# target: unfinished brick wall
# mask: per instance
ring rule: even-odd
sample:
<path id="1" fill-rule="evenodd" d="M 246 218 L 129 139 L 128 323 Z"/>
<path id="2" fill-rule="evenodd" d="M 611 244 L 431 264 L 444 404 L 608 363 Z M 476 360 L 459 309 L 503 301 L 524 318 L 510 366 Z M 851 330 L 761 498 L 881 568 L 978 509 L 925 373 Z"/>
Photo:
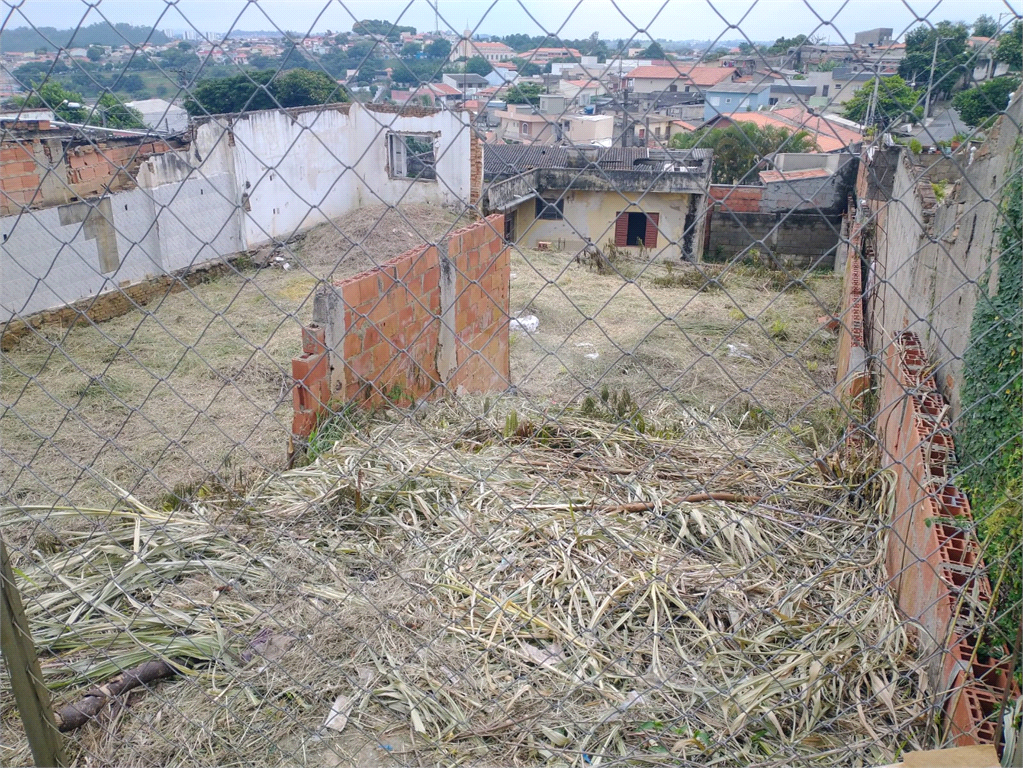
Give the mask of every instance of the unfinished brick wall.
<path id="1" fill-rule="evenodd" d="M 114 140 L 76 146 L 60 139 L 33 138 L 5 141 L 0 146 L 0 215 L 13 215 L 30 206 L 43 207 L 62 204 L 135 186 L 135 176 L 142 161 L 149 156 L 172 150 L 166 142 L 138 138 Z"/>
<path id="2" fill-rule="evenodd" d="M 709 186 L 711 198 L 713 198 L 715 210 L 720 212 L 725 211 L 751 213 L 759 213 L 764 187 L 754 186 L 712 185 Z"/>
<path id="3" fill-rule="evenodd" d="M 1000 662 L 978 653 L 978 629 L 985 624 L 992 591 L 973 531 L 968 497 L 950 481 L 956 454 L 945 399 L 939 394 L 920 340 L 913 332 L 899 334 L 884 350 L 877 429 L 884 451 L 884 463 L 896 473 L 895 514 L 890 526 L 885 564 L 901 610 L 915 622 L 918 645 L 932 678 L 946 695 L 945 708 L 957 746 L 993 742 L 996 725 L 994 718 L 1007 678 L 1008 652 Z"/>
<path id="4" fill-rule="evenodd" d="M 838 386 L 838 394 L 845 407 L 850 410 L 851 421 L 858 423 L 858 409 L 862 395 L 870 389 L 871 379 L 868 364 L 863 322 L 862 265 L 860 255 L 863 247 L 861 226 L 856 220 L 854 201 L 850 198 L 845 223 L 850 234 L 846 252 L 842 303 L 838 331 L 838 349 L 836 379 Z"/>
<path id="5" fill-rule="evenodd" d="M 313 324 L 303 331 L 303 354 L 293 360 L 295 411 L 292 434 L 300 440 L 308 437 L 316 421 L 331 403 L 355 402 L 371 407 L 388 402 L 404 405 L 445 392 L 465 393 L 506 390 L 510 383 L 508 330 L 510 254 L 503 240 L 503 215 L 494 215 L 454 232 L 438 244 L 413 249 L 375 268 L 317 291 Z"/>

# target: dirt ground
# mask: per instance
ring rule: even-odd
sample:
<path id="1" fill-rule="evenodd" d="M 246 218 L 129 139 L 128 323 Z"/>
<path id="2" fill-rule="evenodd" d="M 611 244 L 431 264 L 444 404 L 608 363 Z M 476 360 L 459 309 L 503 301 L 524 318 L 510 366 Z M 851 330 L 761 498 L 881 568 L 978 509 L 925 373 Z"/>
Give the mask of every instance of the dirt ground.
<path id="1" fill-rule="evenodd" d="M 828 427 L 839 404 L 829 395 L 834 383 L 836 336 L 818 324 L 817 317 L 836 312 L 840 298 L 840 277 L 830 273 L 784 274 L 746 265 L 723 268 L 710 264 L 699 267 L 620 264 L 615 274 L 603 275 L 571 261 L 567 254 L 527 251 L 515 255 L 512 262 L 512 317 L 534 315 L 539 321 L 537 333 L 513 332 L 511 347 L 513 379 L 522 393 L 536 397 L 575 400 L 603 389 L 626 390 L 640 405 L 668 394 L 676 403 L 707 415 L 715 413 L 756 426 Z"/>
<path id="2" fill-rule="evenodd" d="M 238 273 L 169 296 L 142 309 L 94 326 L 48 327 L 1 357 L 0 398 L 1 491 L 18 503 L 108 504 L 118 495 L 110 483 L 149 500 L 202 483 L 213 472 L 227 485 L 261 470 L 276 471 L 285 465 L 292 410 L 290 359 L 300 351 L 300 327 L 312 318 L 312 293 L 321 278 L 338 279 L 355 274 L 462 225 L 452 212 L 431 206 L 408 206 L 396 211 L 378 205 L 313 229 L 282 249 L 265 248 L 252 254 L 252 264 L 268 259 L 277 266 L 261 270 L 245 265 Z"/>
<path id="3" fill-rule="evenodd" d="M 313 290 L 320 279 L 349 276 L 463 224 L 451 212 L 420 205 L 392 212 L 371 208 L 313 230 L 283 249 L 255 253 L 253 261 L 267 260 L 278 265 L 269 269 L 243 268 L 239 273 L 170 296 L 141 310 L 92 327 L 48 328 L 3 357 L 0 424 L 4 488 L 16 502 L 106 505 L 120 494 L 113 485 L 152 501 L 168 493 L 188 493 L 214 473 L 227 485 L 284 467 L 291 419 L 290 360 L 300 349 L 300 326 L 311 318 Z M 517 251 L 513 259 L 512 316 L 537 315 L 540 329 L 534 334 L 512 333 L 512 377 L 520 393 L 542 400 L 575 401 L 604 387 L 627 390 L 639 404 L 669 392 L 677 403 L 707 413 L 718 409 L 731 419 L 763 427 L 792 420 L 802 429 L 827 420 L 835 405 L 826 394 L 834 379 L 834 339 L 815 319 L 837 308 L 840 281 L 832 275 L 810 275 L 805 283 L 780 292 L 778 275 L 751 268 L 733 268 L 720 275 L 720 283 L 696 291 L 703 279 L 681 268 L 621 266 L 626 275 L 599 275 L 572 263 L 568 254 Z"/>

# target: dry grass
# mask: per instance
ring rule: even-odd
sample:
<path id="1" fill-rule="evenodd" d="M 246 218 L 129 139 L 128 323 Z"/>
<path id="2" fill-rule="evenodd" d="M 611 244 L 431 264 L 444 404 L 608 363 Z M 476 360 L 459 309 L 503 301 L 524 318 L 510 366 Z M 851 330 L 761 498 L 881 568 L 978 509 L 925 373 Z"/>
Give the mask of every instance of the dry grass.
<path id="1" fill-rule="evenodd" d="M 703 426 L 664 401 L 646 409 L 644 431 L 570 410 L 541 411 L 520 397 L 492 402 L 469 398 L 371 418 L 308 467 L 281 474 L 236 496 L 209 496 L 168 515 L 126 497 L 121 513 L 6 508 L 0 515 L 4 534 L 17 533 L 23 554 L 17 556 L 47 677 L 62 703 L 76 700 L 93 680 L 149 654 L 178 659 L 187 672 L 120 703 L 71 738 L 71 750 L 80 765 L 594 765 L 699 763 L 705 765 L 878 765 L 926 742 L 926 717 L 908 642 L 882 574 L 887 475 L 849 495 L 862 478 L 824 474 L 807 450 L 763 441 L 722 421 Z M 6 760 L 28 763 L 28 753 L 8 698 L 3 698 Z M 755 497 L 759 502 L 679 502 L 684 495 L 705 490 Z M 49 538 L 45 528 L 63 515 L 76 521 L 75 533 Z M 332 706 L 342 713 L 337 729 L 323 727 Z M 649 511 L 628 511 L 620 505 L 646 501 Z"/>
<path id="2" fill-rule="evenodd" d="M 536 397 L 575 400 L 604 388 L 626 388 L 640 404 L 669 391 L 678 403 L 700 413 L 720 413 L 734 421 L 804 430 L 834 419 L 839 404 L 831 394 L 834 383 L 835 336 L 818 325 L 816 317 L 837 311 L 841 288 L 840 278 L 832 274 L 793 274 L 791 280 L 778 273 L 742 266 L 724 268 L 712 265 L 674 267 L 669 271 L 662 265 L 619 264 L 620 274 L 602 275 L 569 263 L 565 255 L 527 251 L 513 257 L 512 315 L 533 314 L 541 321 L 536 335 L 514 334 L 512 345 L 513 377 L 521 392 Z"/>
<path id="3" fill-rule="evenodd" d="M 200 486 L 213 473 L 229 485 L 239 472 L 274 471 L 283 468 L 292 412 L 290 359 L 300 350 L 300 326 L 311 319 L 312 293 L 320 277 L 342 278 L 439 236 L 456 224 L 455 214 L 429 206 L 408 206 L 399 212 L 372 207 L 314 230 L 279 252 L 293 269 L 251 269 L 172 295 L 141 310 L 95 326 L 64 329 L 49 327 L 3 356 L 0 372 L 0 442 L 3 446 L 2 489 L 19 503 L 61 502 L 104 506 L 115 498 L 100 478 L 110 480 L 145 499 Z"/>

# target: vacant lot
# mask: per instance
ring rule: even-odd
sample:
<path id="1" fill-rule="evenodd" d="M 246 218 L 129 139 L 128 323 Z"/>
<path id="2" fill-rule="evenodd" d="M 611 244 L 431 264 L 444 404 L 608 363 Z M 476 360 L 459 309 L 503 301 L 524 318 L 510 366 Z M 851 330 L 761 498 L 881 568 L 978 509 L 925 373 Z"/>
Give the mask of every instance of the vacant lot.
<path id="1" fill-rule="evenodd" d="M 291 417 L 290 360 L 299 350 L 299 327 L 311 317 L 311 295 L 319 279 L 351 275 L 460 225 L 454 215 L 426 206 L 395 212 L 368 210 L 315 230 L 285 249 L 254 255 L 278 265 L 269 269 L 244 268 L 237 274 L 173 295 L 142 310 L 93 327 L 49 328 L 4 357 L 2 376 L 4 480 L 14 499 L 24 504 L 60 502 L 107 505 L 118 487 L 152 501 L 169 492 L 188 492 L 214 472 L 227 484 L 284 467 Z M 814 319 L 837 306 L 837 278 L 820 274 L 783 290 L 787 279 L 755 268 L 706 269 L 719 280 L 707 284 L 699 272 L 621 264 L 622 274 L 599 275 L 571 262 L 568 254 L 526 252 L 514 256 L 512 315 L 536 314 L 540 327 L 534 335 L 513 334 L 511 373 L 520 393 L 541 402 L 582 400 L 589 392 L 598 396 L 604 385 L 646 407 L 649 401 L 687 406 L 705 415 L 718 410 L 734 422 L 761 428 L 790 421 L 797 431 L 834 428 L 833 403 L 826 394 L 833 380 L 833 339 Z"/>

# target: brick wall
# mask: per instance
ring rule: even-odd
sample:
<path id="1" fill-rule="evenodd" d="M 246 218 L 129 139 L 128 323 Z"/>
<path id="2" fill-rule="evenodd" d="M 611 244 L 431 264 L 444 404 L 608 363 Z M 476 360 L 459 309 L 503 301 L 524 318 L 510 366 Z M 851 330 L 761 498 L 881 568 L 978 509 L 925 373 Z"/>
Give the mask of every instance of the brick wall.
<path id="1" fill-rule="evenodd" d="M 756 213 L 760 211 L 760 206 L 764 187 L 756 186 L 713 185 L 709 186 L 711 198 L 715 201 L 715 211 L 722 212 L 726 211 Z"/>
<path id="2" fill-rule="evenodd" d="M 863 415 L 860 408 L 862 395 L 869 391 L 871 383 L 863 323 L 862 267 L 861 252 L 863 247 L 861 226 L 856 220 L 854 200 L 850 199 L 844 226 L 845 231 L 849 232 L 849 242 L 845 244 L 843 294 L 839 320 L 836 380 L 840 399 L 847 409 L 854 425 L 858 425 Z"/>
<path id="3" fill-rule="evenodd" d="M 984 626 L 992 591 L 973 530 L 969 500 L 950 480 L 956 457 L 946 401 L 938 392 L 924 348 L 915 333 L 903 331 L 883 351 L 877 432 L 883 447 L 885 465 L 896 473 L 894 515 L 890 525 L 885 563 L 901 609 L 913 622 L 919 652 L 938 691 L 944 693 L 951 738 L 960 746 L 994 741 L 995 712 L 1007 679 L 1008 653 L 1003 654 L 1001 663 L 978 653 L 979 627 Z"/>
<path id="4" fill-rule="evenodd" d="M 314 310 L 314 324 L 303 330 L 303 354 L 293 360 L 295 414 L 292 435 L 304 440 L 330 402 L 355 402 L 371 407 L 391 401 L 404 405 L 445 392 L 481 392 L 507 389 L 510 383 L 508 330 L 510 255 L 503 238 L 503 215 L 495 215 L 454 232 L 437 244 L 413 249 L 369 271 L 318 290 Z"/>
<path id="5" fill-rule="evenodd" d="M 78 198 L 82 199 L 135 186 L 135 175 L 141 162 L 149 156 L 172 150 L 166 142 L 138 139 L 113 140 L 75 146 L 59 139 L 32 138 L 6 141 L 0 144 L 0 215 L 14 215 L 29 206 L 44 207 L 68 203 Z"/>

